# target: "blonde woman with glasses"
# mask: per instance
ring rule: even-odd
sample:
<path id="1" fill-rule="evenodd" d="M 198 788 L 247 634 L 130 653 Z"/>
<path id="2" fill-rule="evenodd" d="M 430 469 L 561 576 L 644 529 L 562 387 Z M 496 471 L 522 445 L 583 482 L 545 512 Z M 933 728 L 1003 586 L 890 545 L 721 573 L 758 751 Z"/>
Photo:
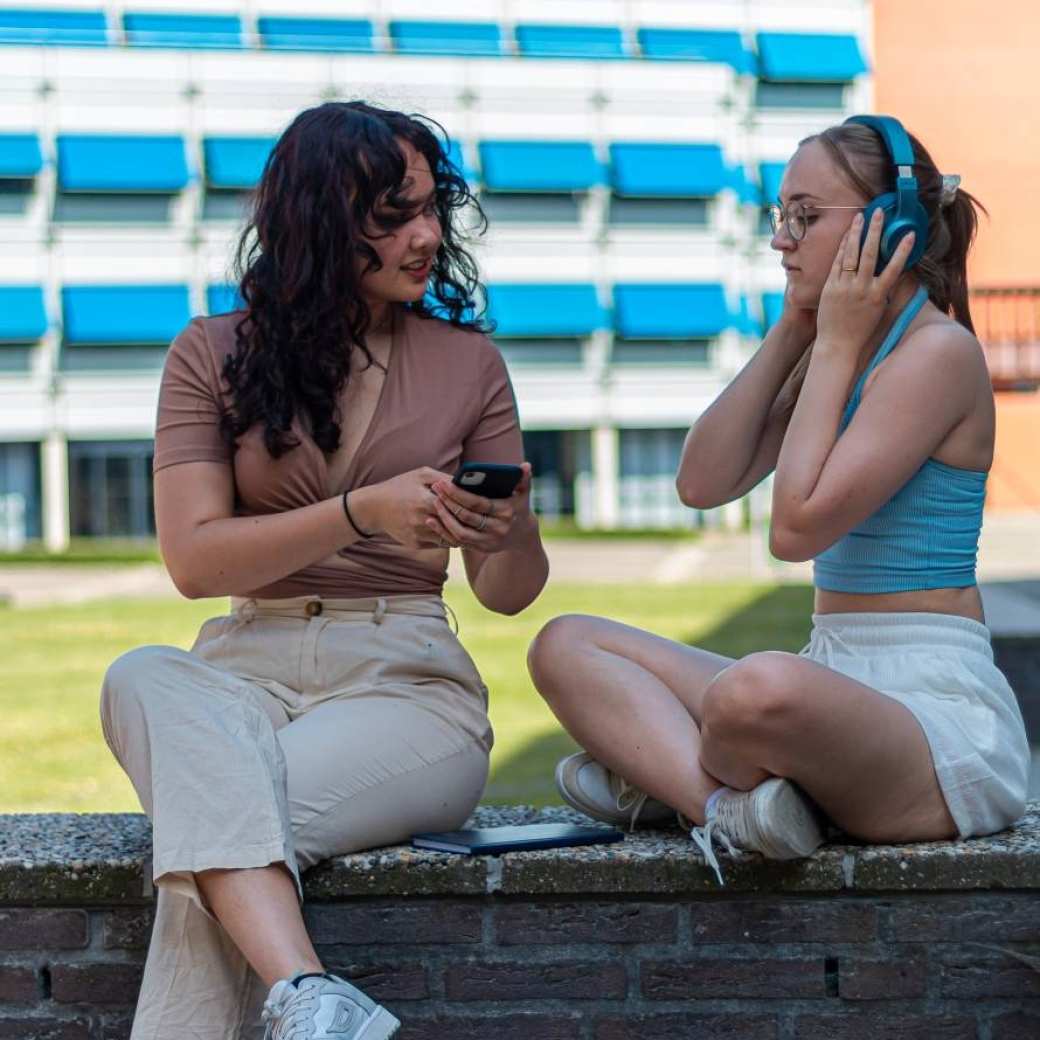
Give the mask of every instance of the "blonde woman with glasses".
<path id="1" fill-rule="evenodd" d="M 858 839 L 876 843 L 942 839 L 996 832 L 1017 820 L 1024 806 L 1030 752 L 1016 698 L 994 663 L 974 573 L 985 485 L 993 454 L 994 408 L 990 380 L 968 309 L 966 259 L 977 222 L 975 200 L 939 171 L 923 145 L 889 117 L 858 117 L 803 140 L 787 166 L 771 213 L 772 241 L 787 279 L 783 312 L 750 362 L 691 427 L 676 482 L 684 504 L 706 510 L 739 498 L 773 472 L 771 548 L 783 560 L 815 560 L 815 603 L 810 643 L 798 654 L 765 651 L 735 661 L 602 618 L 558 617 L 541 630 L 528 655 L 533 681 L 568 731 L 587 749 L 560 762 L 555 778 L 563 798 L 592 817 L 616 823 L 686 818 L 694 841 L 721 878 L 714 845 L 785 859 L 808 856 L 822 843 L 827 820 Z"/>

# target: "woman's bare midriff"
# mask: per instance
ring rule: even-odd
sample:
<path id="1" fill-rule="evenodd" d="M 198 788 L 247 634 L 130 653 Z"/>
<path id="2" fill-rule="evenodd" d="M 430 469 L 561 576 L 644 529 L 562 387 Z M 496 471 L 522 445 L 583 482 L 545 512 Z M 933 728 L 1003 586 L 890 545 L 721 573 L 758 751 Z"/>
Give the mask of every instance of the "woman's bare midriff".
<path id="1" fill-rule="evenodd" d="M 885 612 L 919 612 L 940 613 L 961 616 L 985 623 L 981 598 L 977 586 L 961 588 L 947 588 L 883 594 L 852 594 L 817 589 L 815 593 L 814 610 L 817 614 L 834 613 Z"/>

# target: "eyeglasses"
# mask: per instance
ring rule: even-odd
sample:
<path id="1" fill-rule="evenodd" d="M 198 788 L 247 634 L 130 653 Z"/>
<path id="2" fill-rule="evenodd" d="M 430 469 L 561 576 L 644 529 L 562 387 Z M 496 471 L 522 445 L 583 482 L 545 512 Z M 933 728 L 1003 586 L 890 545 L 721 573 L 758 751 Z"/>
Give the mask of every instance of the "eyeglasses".
<path id="1" fill-rule="evenodd" d="M 785 226 L 791 238 L 796 241 L 803 241 L 807 232 L 808 224 L 807 219 L 809 210 L 862 210 L 864 206 L 826 206 L 814 204 L 808 207 L 799 201 L 786 208 L 776 204 L 770 205 L 768 211 L 770 227 L 773 234 L 777 234 L 781 226 Z"/>

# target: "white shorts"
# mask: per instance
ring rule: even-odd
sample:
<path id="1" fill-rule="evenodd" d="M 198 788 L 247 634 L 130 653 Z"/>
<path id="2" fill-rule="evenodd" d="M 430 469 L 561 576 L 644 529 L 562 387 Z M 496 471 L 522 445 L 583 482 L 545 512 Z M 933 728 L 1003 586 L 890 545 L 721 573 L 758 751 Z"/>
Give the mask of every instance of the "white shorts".
<path id="1" fill-rule="evenodd" d="M 810 642 L 799 655 L 840 672 L 905 705 L 921 725 L 929 745 L 940 787 L 961 837 L 994 833 L 1014 823 L 1024 812 L 1030 764 L 1030 750 L 1022 717 L 1015 695 L 1003 674 L 995 667 L 987 626 L 970 619 L 946 614 L 905 612 L 897 613 L 814 614 Z"/>

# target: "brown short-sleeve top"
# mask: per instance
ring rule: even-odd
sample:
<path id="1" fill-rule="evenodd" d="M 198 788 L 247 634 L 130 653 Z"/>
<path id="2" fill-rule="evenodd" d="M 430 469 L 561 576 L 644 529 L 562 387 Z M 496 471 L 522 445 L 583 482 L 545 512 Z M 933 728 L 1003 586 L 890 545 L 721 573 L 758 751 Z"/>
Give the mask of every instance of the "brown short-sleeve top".
<path id="1" fill-rule="evenodd" d="M 460 329 L 437 319 L 424 319 L 402 308 L 396 316 L 387 372 L 373 418 L 339 486 L 329 487 L 326 457 L 297 418 L 292 431 L 300 445 L 274 460 L 265 449 L 260 424 L 243 434 L 234 453 L 224 440 L 218 423 L 231 398 L 221 372 L 225 357 L 236 350 L 234 327 L 242 312 L 192 320 L 173 342 L 167 357 L 160 388 L 153 471 L 188 462 L 218 462 L 233 467 L 237 516 L 269 514 L 314 504 L 350 488 L 372 485 L 425 465 L 451 474 L 462 460 L 519 464 L 524 453 L 514 397 L 504 362 L 496 347 L 482 334 Z M 262 588 L 235 590 L 240 595 L 277 598 L 315 594 L 336 597 L 439 593 L 446 578 L 447 550 L 409 550 L 384 534 L 351 544 L 334 555 Z"/>

